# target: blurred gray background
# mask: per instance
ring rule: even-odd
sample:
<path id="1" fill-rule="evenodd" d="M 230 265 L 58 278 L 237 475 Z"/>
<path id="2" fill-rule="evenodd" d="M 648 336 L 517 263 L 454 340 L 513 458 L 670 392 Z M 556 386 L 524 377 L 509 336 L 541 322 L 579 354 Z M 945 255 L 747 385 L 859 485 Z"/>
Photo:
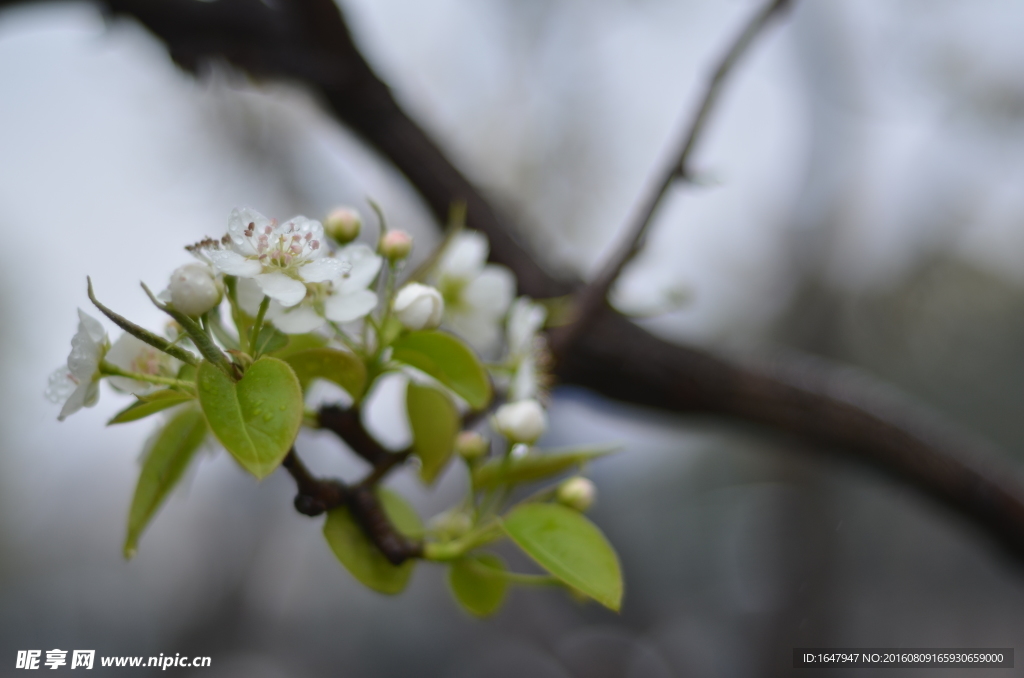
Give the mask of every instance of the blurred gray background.
<path id="1" fill-rule="evenodd" d="M 155 519 L 130 564 L 120 558 L 124 523 L 149 422 L 104 430 L 103 423 L 125 400 L 106 390 L 98 406 L 56 423 L 57 408 L 42 397 L 47 375 L 66 358 L 89 274 L 105 303 L 154 328 L 163 322 L 136 285 L 160 286 L 187 257 L 182 245 L 223 231 L 230 208 L 244 204 L 283 218 L 299 213 L 318 218 L 337 203 L 365 204 L 370 195 L 426 248 L 437 236 L 427 211 L 402 179 L 293 86 L 256 86 L 216 66 L 199 82 L 177 70 L 156 41 L 131 21 L 104 22 L 92 5 L 67 3 L 6 10 L 0 14 L 0 374 L 0 675 L 12 675 L 17 649 L 95 649 L 98 655 L 209 654 L 212 668 L 170 672 L 214 678 L 357 676 L 617 678 L 789 676 L 793 646 L 1013 647 L 1024 652 L 1024 573 L 960 520 L 899 485 L 853 465 L 819 460 L 797 443 L 714 422 L 665 418 L 568 390 L 556 392 L 549 443 L 621 440 L 625 451 L 592 466 L 600 494 L 593 516 L 622 554 L 627 592 L 621 616 L 550 591 L 517 590 L 495 619 L 472 621 L 448 598 L 442 569 L 422 564 L 406 594 L 389 599 L 363 589 L 337 564 L 319 534 L 320 522 L 292 510 L 293 484 L 280 473 L 258 484 L 212 449 Z M 614 292 L 618 308 L 643 315 L 688 302 L 642 323 L 660 334 L 746 355 L 796 348 L 859 366 L 1020 456 L 1024 447 L 1024 8 L 1014 0 L 806 0 L 758 46 L 731 83 L 697 158 L 702 185 L 676 190 L 647 247 Z M 642 186 L 691 106 L 709 66 L 755 3 L 740 0 L 342 0 L 357 40 L 400 99 L 519 224 L 550 265 L 586 274 L 606 255 Z M 330 437 L 311 436 L 299 446 L 317 472 L 352 477 L 361 470 Z M 453 501 L 465 480 L 454 470 L 430 493 L 405 474 L 393 480 L 427 516 Z M 372 420 L 395 427 L 386 391 Z"/>

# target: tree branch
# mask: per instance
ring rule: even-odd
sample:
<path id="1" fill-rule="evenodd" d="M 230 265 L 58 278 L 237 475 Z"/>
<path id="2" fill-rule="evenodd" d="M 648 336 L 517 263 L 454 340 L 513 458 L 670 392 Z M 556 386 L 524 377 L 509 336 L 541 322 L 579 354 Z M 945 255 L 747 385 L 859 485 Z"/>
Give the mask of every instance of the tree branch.
<path id="1" fill-rule="evenodd" d="M 839 452 L 899 479 L 966 517 L 1024 562 L 1024 500 L 1017 466 L 980 445 L 959 442 L 937 416 L 919 412 L 910 415 L 875 392 L 823 365 L 778 365 L 770 370 L 750 368 L 694 347 L 674 345 L 656 338 L 614 312 L 601 313 L 557 366 L 557 376 L 565 383 L 581 385 L 618 400 L 678 413 L 705 413 L 758 424 L 808 440 L 831 452 Z M 463 200 L 468 205 L 467 225 L 488 234 L 492 260 L 510 267 L 518 278 L 521 292 L 537 298 L 567 295 L 576 283 L 550 274 L 518 243 L 511 228 L 443 154 L 426 133 L 407 116 L 359 53 L 333 0 L 279 0 L 272 5 L 256 0 L 220 0 L 210 3 L 187 0 L 107 0 L 99 4 L 109 11 L 135 17 L 164 42 L 174 61 L 193 71 L 207 59 L 227 60 L 251 75 L 294 79 L 305 83 L 323 98 L 337 118 L 351 127 L 402 171 L 442 223 L 452 202 Z M 18 0 L 0 0 L 1 8 Z"/>
<path id="2" fill-rule="evenodd" d="M 550 337 L 550 347 L 556 359 L 569 351 L 579 336 L 586 331 L 597 315 L 607 310 L 607 300 L 609 292 L 627 264 L 634 259 L 644 246 L 655 213 L 676 180 L 688 180 L 692 177 L 689 161 L 695 147 L 706 127 L 706 123 L 726 80 L 735 66 L 754 41 L 774 19 L 790 6 L 790 0 L 769 0 L 748 22 L 724 55 L 707 84 L 704 94 L 684 134 L 680 145 L 640 203 L 620 247 L 612 255 L 595 278 L 575 294 L 572 322 L 554 330 Z"/>

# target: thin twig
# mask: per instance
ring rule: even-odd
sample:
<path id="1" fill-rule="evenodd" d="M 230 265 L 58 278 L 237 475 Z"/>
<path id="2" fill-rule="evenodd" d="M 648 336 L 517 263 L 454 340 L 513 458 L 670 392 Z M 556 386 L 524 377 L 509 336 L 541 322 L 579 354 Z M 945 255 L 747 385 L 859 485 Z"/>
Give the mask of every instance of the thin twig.
<path id="1" fill-rule="evenodd" d="M 551 333 L 551 349 L 556 358 L 562 356 L 582 333 L 590 326 L 595 316 L 605 309 L 609 292 L 627 264 L 643 249 L 655 213 L 675 180 L 691 180 L 690 158 L 705 129 L 710 114 L 729 75 L 753 42 L 775 18 L 791 5 L 791 0 L 770 0 L 748 22 L 722 58 L 708 83 L 700 103 L 687 127 L 680 147 L 671 157 L 671 161 L 656 174 L 658 178 L 647 195 L 641 201 L 622 242 L 595 278 L 576 294 L 573 321 Z"/>

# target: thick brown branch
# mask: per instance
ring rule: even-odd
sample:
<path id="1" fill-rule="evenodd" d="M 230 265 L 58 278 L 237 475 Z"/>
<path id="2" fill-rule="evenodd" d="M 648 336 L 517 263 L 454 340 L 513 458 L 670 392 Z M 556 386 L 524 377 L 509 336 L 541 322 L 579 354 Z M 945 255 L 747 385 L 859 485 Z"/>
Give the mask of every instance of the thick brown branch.
<path id="1" fill-rule="evenodd" d="M 679 147 L 664 168 L 659 171 L 649 191 L 641 200 L 627 230 L 621 246 L 612 255 L 595 278 L 578 292 L 574 301 L 573 321 L 551 333 L 550 343 L 553 354 L 558 358 L 571 349 L 578 337 L 588 329 L 598 314 L 606 311 L 609 292 L 627 264 L 634 259 L 644 246 L 654 215 L 676 179 L 689 179 L 691 175 L 690 158 L 705 129 L 707 121 L 723 86 L 734 67 L 757 37 L 777 15 L 789 7 L 791 0 L 769 0 L 748 22 L 722 58 L 709 81 L 704 94 L 684 134 Z"/>
<path id="2" fill-rule="evenodd" d="M 331 431 L 341 438 L 352 450 L 356 454 L 375 467 L 387 462 L 395 454 L 390 452 L 366 431 L 362 423 L 359 409 L 354 407 L 346 409 L 335 405 L 322 406 L 318 413 L 318 420 L 321 427 Z"/>
<path id="3" fill-rule="evenodd" d="M 304 465 L 293 448 L 281 464 L 296 481 L 298 492 L 294 504 L 299 512 L 309 516 L 316 516 L 343 505 L 348 507 L 353 517 L 366 536 L 392 564 L 398 565 L 408 559 L 421 557 L 423 552 L 421 543 L 406 537 L 397 530 L 388 518 L 376 494 L 376 487 L 363 483 L 351 488 L 336 480 L 320 479 L 313 476 Z"/>
<path id="4" fill-rule="evenodd" d="M 647 333 L 615 313 L 602 313 L 557 366 L 562 382 L 582 385 L 615 399 L 680 413 L 707 413 L 765 425 L 845 454 L 902 480 L 962 514 L 1024 561 L 1024 501 L 1016 467 L 975 445 L 959 443 L 933 415 L 907 415 L 872 391 L 837 377 L 832 369 L 823 366 L 769 371 L 748 368 L 695 348 L 670 344 Z M 422 130 L 401 109 L 358 52 L 333 0 L 280 0 L 271 6 L 257 0 L 220 0 L 211 4 L 192 0 L 107 0 L 102 7 L 137 18 L 164 42 L 175 61 L 192 70 L 206 59 L 225 59 L 253 75 L 283 77 L 303 81 L 323 97 L 337 117 L 351 126 L 404 173 L 442 223 L 452 202 L 463 199 L 468 205 L 468 226 L 485 232 L 491 241 L 491 259 L 513 268 L 523 293 L 540 298 L 567 294 L 574 283 L 549 275 L 512 235 L 513 231 Z"/>

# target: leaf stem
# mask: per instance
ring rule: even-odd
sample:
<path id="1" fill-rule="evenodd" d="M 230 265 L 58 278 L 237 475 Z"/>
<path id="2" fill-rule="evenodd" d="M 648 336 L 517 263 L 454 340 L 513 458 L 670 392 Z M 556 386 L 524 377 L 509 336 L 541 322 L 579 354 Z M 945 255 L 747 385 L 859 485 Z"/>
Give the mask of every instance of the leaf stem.
<path id="1" fill-rule="evenodd" d="M 263 325 L 264 320 L 270 301 L 270 297 L 265 294 L 260 304 L 254 323 L 249 334 L 249 352 L 254 359 L 258 357 L 255 353 L 257 340 Z"/>
<path id="2" fill-rule="evenodd" d="M 135 372 L 125 370 L 103 359 L 100 364 L 100 373 L 107 376 L 118 376 L 127 378 L 138 381 L 169 386 L 184 390 L 190 393 L 195 393 L 195 383 L 174 378 Z"/>

